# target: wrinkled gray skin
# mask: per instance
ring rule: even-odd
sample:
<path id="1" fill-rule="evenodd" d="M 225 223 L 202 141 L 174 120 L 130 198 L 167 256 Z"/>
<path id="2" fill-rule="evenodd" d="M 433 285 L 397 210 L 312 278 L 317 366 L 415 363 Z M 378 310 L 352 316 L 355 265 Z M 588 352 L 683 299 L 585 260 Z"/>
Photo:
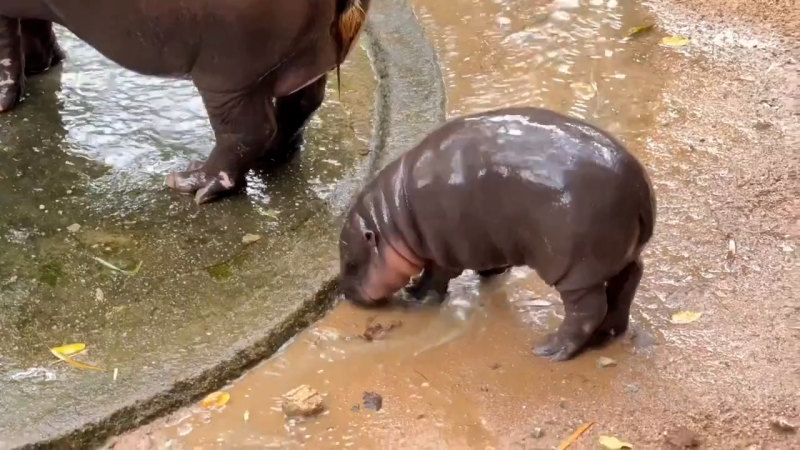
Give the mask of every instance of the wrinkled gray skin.
<path id="1" fill-rule="evenodd" d="M 194 195 L 197 203 L 205 203 L 226 194 L 240 191 L 244 186 L 246 173 L 258 164 L 281 162 L 293 154 L 300 144 L 302 129 L 323 100 L 327 72 L 343 61 L 360 31 L 370 0 L 303 0 L 281 1 L 247 0 L 0 0 L 0 112 L 9 111 L 18 103 L 23 93 L 25 76 L 44 71 L 64 58 L 52 30 L 52 22 L 61 24 L 109 58 L 124 67 L 143 74 L 192 79 L 204 101 L 217 142 L 206 162 L 192 162 L 187 171 L 169 174 L 166 185 L 182 193 Z"/>
<path id="2" fill-rule="evenodd" d="M 468 268 L 490 277 L 514 266 L 529 266 L 561 294 L 566 315 L 557 332 L 535 347 L 535 354 L 555 360 L 569 359 L 587 345 L 621 335 L 627 329 L 630 307 L 644 270 L 640 254 L 653 233 L 656 203 L 650 180 L 643 166 L 614 138 L 587 123 L 547 110 L 532 108 L 507 108 L 454 119 L 428 135 L 421 143 L 385 167 L 358 195 L 346 216 L 340 239 L 341 286 L 346 298 L 364 305 L 377 305 L 407 284 L 409 277 L 422 272 L 421 278 L 406 291 L 418 300 L 430 295 L 443 300 L 450 280 Z"/>

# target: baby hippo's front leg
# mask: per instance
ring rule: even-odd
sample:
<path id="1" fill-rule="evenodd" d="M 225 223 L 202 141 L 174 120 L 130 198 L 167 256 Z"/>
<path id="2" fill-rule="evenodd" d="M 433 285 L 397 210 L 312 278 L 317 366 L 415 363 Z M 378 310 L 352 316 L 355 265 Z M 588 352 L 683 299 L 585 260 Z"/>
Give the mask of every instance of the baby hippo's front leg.
<path id="1" fill-rule="evenodd" d="M 463 271 L 458 269 L 445 268 L 430 262 L 425 267 L 418 281 L 406 288 L 406 292 L 418 301 L 423 301 L 429 299 L 440 303 L 444 301 L 448 288 L 450 280 L 458 276 Z"/>

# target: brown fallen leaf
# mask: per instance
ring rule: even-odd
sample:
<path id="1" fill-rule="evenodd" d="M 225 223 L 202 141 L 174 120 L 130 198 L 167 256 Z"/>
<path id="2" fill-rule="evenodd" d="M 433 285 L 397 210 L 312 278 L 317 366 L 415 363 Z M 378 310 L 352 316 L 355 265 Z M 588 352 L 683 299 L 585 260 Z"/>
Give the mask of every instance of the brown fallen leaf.
<path id="1" fill-rule="evenodd" d="M 107 370 L 102 368 L 85 364 L 75 361 L 69 357 L 56 350 L 51 348 L 50 350 L 52 354 L 61 360 L 76 368 L 86 370 L 91 370 L 104 372 Z"/>
<path id="2" fill-rule="evenodd" d="M 624 442 L 613 436 L 601 435 L 599 438 L 599 442 L 602 447 L 607 450 L 615 450 L 632 449 L 633 447 L 631 443 Z"/>
<path id="3" fill-rule="evenodd" d="M 201 406 L 204 408 L 216 408 L 224 406 L 228 402 L 230 398 L 230 394 L 226 392 L 222 391 L 218 391 L 207 395 L 202 401 Z"/>
<path id="4" fill-rule="evenodd" d="M 568 448 L 574 444 L 577 440 L 595 424 L 595 422 L 587 422 L 570 435 L 567 439 L 561 442 L 557 448 L 559 450 L 564 450 Z"/>
<path id="5" fill-rule="evenodd" d="M 367 341 L 371 341 L 384 339 L 389 332 L 394 329 L 402 326 L 402 321 L 398 320 L 394 320 L 388 325 L 384 325 L 380 323 L 376 323 L 368 325 L 365 331 L 361 336 Z"/>

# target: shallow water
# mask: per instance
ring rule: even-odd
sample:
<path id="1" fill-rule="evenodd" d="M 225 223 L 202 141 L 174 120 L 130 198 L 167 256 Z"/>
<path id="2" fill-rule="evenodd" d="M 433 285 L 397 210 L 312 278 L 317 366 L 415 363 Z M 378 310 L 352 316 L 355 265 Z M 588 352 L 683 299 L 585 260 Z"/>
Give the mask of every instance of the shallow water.
<path id="1" fill-rule="evenodd" d="M 317 281 L 298 272 L 300 266 L 312 271 L 326 265 L 333 248 L 318 243 L 333 241 L 332 213 L 326 200 L 336 185 L 365 158 L 371 127 L 375 82 L 367 55 L 359 49 L 342 68 L 342 102 L 338 101 L 335 76 L 331 77 L 325 103 L 308 125 L 305 146 L 297 158 L 275 173 L 249 176 L 247 194 L 198 208 L 190 197 L 173 194 L 164 185 L 164 176 L 195 158 L 204 159 L 212 144 L 212 134 L 200 99 L 189 81 L 141 76 L 115 65 L 62 29 L 58 36 L 69 57 L 61 67 L 28 80 L 28 97 L 15 112 L 0 116 L 0 337 L 0 381 L 3 411 L 11 411 L 32 401 L 44 402 L 58 390 L 64 396 L 63 381 L 91 383 L 91 375 L 70 373 L 64 365 L 53 365 L 47 348 L 72 342 L 87 342 L 89 361 L 129 373 L 151 367 L 166 373 L 171 364 L 158 354 L 207 362 L 202 349 L 242 339 L 237 330 L 254 329 L 269 316 L 271 296 Z M 28 409 L 40 417 L 0 415 L 0 428 L 14 436 L 27 419 L 45 426 L 48 411 L 34 406 Z M 129 271 L 141 266 L 135 277 L 119 273 L 97 259 Z M 90 400 L 88 392 L 74 392 L 75 406 Z M 241 240 L 248 233 L 262 236 L 258 242 L 246 246 Z M 232 326 L 229 317 L 243 317 Z M 107 372 L 99 383 L 111 381 Z"/>
<path id="2" fill-rule="evenodd" d="M 395 448 L 456 448 L 490 446 L 509 441 L 496 426 L 498 420 L 512 426 L 518 419 L 513 411 L 528 416 L 528 407 L 565 401 L 577 391 L 588 390 L 602 398 L 626 395 L 630 369 L 596 369 L 597 355 L 611 356 L 621 364 L 638 356 L 639 371 L 655 370 L 652 362 L 645 359 L 656 343 L 686 338 L 683 333 L 663 330 L 669 315 L 664 295 L 691 269 L 680 255 L 686 249 L 664 247 L 660 256 L 649 256 L 660 269 L 649 273 L 633 312 L 634 336 L 570 362 L 555 365 L 531 356 L 530 344 L 558 326 L 564 311 L 557 294 L 522 267 L 483 286 L 471 272 L 451 284 L 450 298 L 443 308 L 426 307 L 408 310 L 364 311 L 343 303 L 280 353 L 228 388 L 233 400 L 219 413 L 191 407 L 148 429 L 147 443 L 156 447 L 201 448 L 237 446 Z M 553 2 L 460 0 L 445 2 L 414 0 L 416 12 L 438 50 L 447 88 L 449 116 L 520 104 L 543 106 L 586 119 L 617 135 L 654 175 L 657 190 L 669 189 L 676 178 L 686 176 L 680 154 L 647 145 L 667 106 L 661 95 L 667 75 L 656 70 L 658 59 L 684 59 L 684 50 L 659 48 L 660 31 L 652 30 L 629 40 L 627 29 L 653 22 L 641 4 L 629 1 L 566 1 Z M 327 410 L 321 419 L 286 421 L 280 409 L 280 395 L 302 383 L 324 392 Z M 386 341 L 367 342 L 357 336 L 375 315 L 382 324 L 401 319 L 403 326 L 390 332 Z M 384 411 L 374 412 L 355 408 L 365 390 L 384 395 Z M 660 204 L 664 220 L 681 224 L 692 209 L 682 209 L 679 217 L 670 212 L 670 204 Z M 670 228 L 669 234 L 685 232 L 681 225 Z M 119 442 L 116 448 L 128 448 L 129 443 Z M 570 423 L 557 425 L 567 431 Z"/>

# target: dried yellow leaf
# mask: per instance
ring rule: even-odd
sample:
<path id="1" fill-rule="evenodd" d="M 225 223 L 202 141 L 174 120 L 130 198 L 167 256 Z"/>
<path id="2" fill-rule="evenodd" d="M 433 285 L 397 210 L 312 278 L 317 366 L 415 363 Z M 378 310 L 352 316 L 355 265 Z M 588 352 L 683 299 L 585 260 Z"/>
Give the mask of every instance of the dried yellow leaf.
<path id="1" fill-rule="evenodd" d="M 63 361 L 76 368 L 85 370 L 89 370 L 100 371 L 105 372 L 106 370 L 102 368 L 81 363 L 73 360 L 67 356 L 59 352 L 54 349 L 50 349 L 51 353 L 58 358 Z"/>
<path id="2" fill-rule="evenodd" d="M 51 351 L 57 352 L 64 356 L 68 356 L 83 351 L 87 346 L 83 343 L 74 343 L 58 347 L 52 348 Z"/>
<path id="3" fill-rule="evenodd" d="M 243 236 L 242 241 L 244 244 L 248 245 L 256 242 L 260 240 L 261 236 L 257 234 L 247 234 Z"/>
<path id="4" fill-rule="evenodd" d="M 654 24 L 647 24 L 649 25 L 638 26 L 629 28 L 627 35 L 628 37 L 632 37 L 641 33 L 651 30 L 654 26 Z"/>
<path id="5" fill-rule="evenodd" d="M 556 448 L 559 450 L 564 450 L 568 448 L 577 441 L 578 438 L 592 427 L 596 422 L 587 422 L 570 435 L 567 439 L 560 443 L 560 445 Z"/>
<path id="6" fill-rule="evenodd" d="M 671 320 L 672 324 L 686 324 L 691 323 L 697 320 L 702 316 L 702 312 L 682 311 L 673 314 Z"/>
<path id="7" fill-rule="evenodd" d="M 613 450 L 632 449 L 633 447 L 631 443 L 624 442 L 613 436 L 601 435 L 599 438 L 599 442 L 602 447 L 607 450 Z"/>
<path id="8" fill-rule="evenodd" d="M 678 36 L 668 36 L 660 39 L 659 45 L 669 47 L 681 47 L 690 44 L 690 39 L 686 37 Z"/>
<path id="9" fill-rule="evenodd" d="M 228 402 L 230 398 L 230 394 L 226 392 L 222 391 L 218 391 L 210 394 L 206 396 L 203 400 L 201 404 L 203 408 L 215 408 L 224 406 Z"/>

